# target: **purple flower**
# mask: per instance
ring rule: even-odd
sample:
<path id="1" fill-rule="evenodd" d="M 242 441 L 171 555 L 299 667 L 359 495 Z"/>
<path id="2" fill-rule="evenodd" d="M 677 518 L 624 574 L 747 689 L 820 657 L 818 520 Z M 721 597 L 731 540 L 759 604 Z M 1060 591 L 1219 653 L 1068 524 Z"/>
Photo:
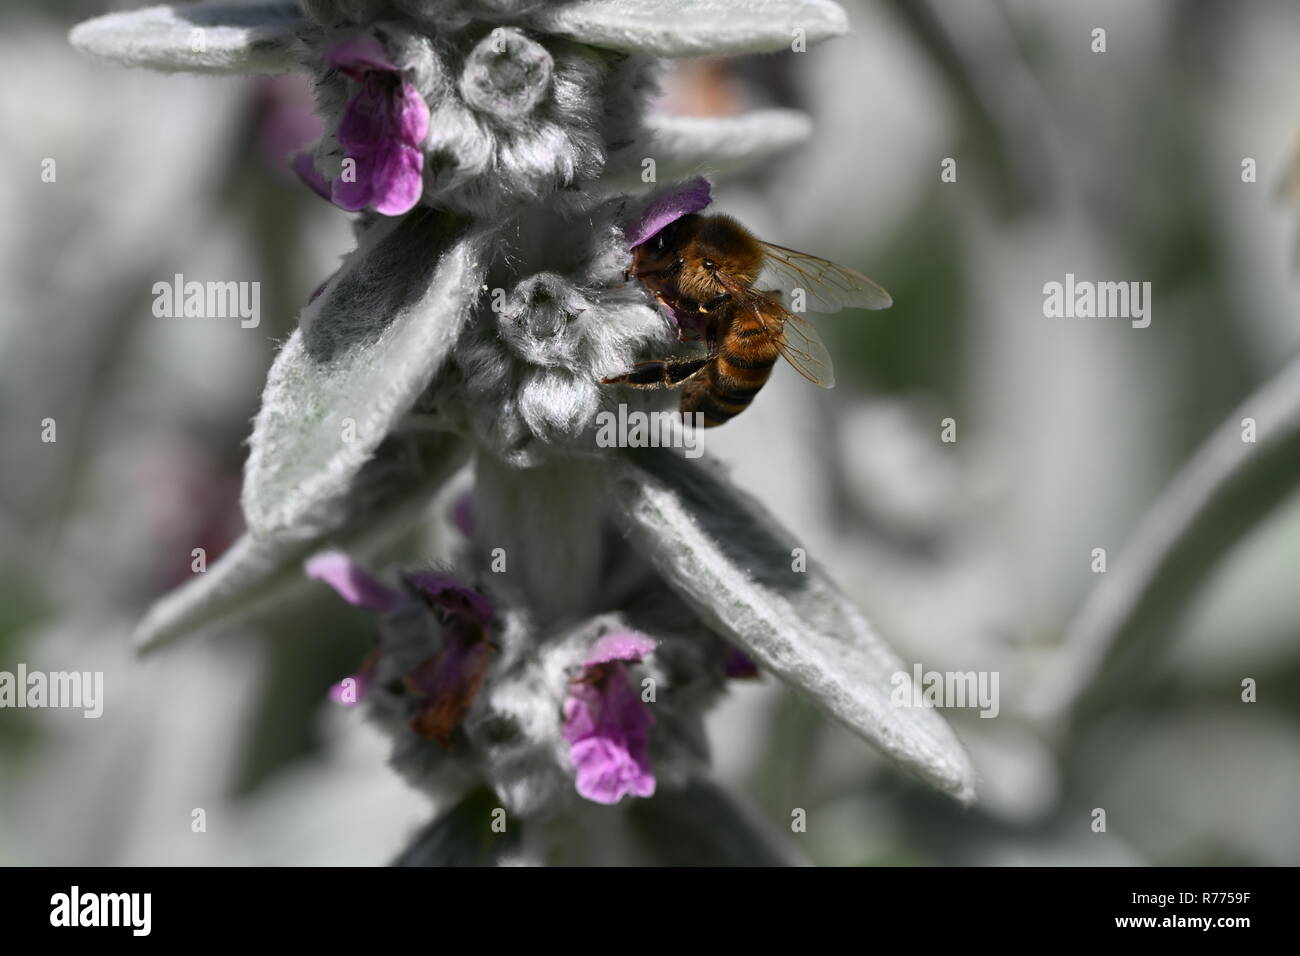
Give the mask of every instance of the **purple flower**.
<path id="1" fill-rule="evenodd" d="M 699 211 L 711 203 L 710 183 L 702 177 L 696 177 L 658 196 L 650 202 L 637 220 L 623 227 L 629 250 L 645 243 L 669 225 L 684 216 Z"/>
<path id="2" fill-rule="evenodd" d="M 405 596 L 374 578 L 342 552 L 323 552 L 309 559 L 305 566 L 307 577 L 324 581 L 350 604 L 380 612 L 392 611 L 407 601 Z"/>
<path id="3" fill-rule="evenodd" d="M 305 566 L 307 575 L 324 581 L 351 604 L 384 613 L 412 606 L 418 599 L 440 622 L 441 648 L 403 675 L 403 686 L 419 703 L 409 725 L 415 733 L 448 746 L 457 727 L 474 702 L 496 648 L 488 633 L 495 616 L 492 608 L 484 596 L 449 577 L 430 573 L 417 573 L 406 576 L 417 597 L 411 597 L 378 581 L 341 553 L 331 552 L 314 556 Z M 350 687 L 342 681 L 331 688 L 330 695 L 338 703 L 351 703 L 360 700 L 369 684 L 383 646 L 368 657 Z"/>
<path id="4" fill-rule="evenodd" d="M 563 736 L 570 744 L 570 758 L 577 770 L 576 789 L 581 796 L 596 803 L 615 804 L 628 794 L 647 798 L 655 792 L 655 779 L 647 756 L 648 732 L 654 719 L 627 675 L 626 662 L 637 662 L 654 650 L 655 641 L 636 632 L 615 632 L 597 639 L 584 663 L 582 675 L 571 683 L 569 695 L 565 702 Z"/>
<path id="5" fill-rule="evenodd" d="M 336 45 L 327 53 L 324 61 L 361 85 L 346 106 L 338 130 L 338 141 L 355 165 L 355 176 L 341 176 L 332 184 L 331 199 L 342 208 L 355 211 L 369 207 L 384 215 L 401 215 L 417 204 L 423 190 L 423 143 L 428 131 L 430 110 L 414 86 L 404 80 L 377 37 L 362 34 Z"/>

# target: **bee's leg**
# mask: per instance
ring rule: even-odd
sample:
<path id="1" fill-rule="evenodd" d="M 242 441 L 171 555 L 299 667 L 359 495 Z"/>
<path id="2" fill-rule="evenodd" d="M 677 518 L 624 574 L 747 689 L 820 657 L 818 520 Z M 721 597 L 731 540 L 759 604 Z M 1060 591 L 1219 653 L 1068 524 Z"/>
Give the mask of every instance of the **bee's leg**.
<path id="1" fill-rule="evenodd" d="M 622 384 L 634 387 L 651 389 L 676 387 L 685 383 L 704 369 L 712 359 L 711 355 L 696 359 L 682 360 L 656 360 L 637 363 L 630 372 L 624 375 L 602 379 L 603 384 Z"/>

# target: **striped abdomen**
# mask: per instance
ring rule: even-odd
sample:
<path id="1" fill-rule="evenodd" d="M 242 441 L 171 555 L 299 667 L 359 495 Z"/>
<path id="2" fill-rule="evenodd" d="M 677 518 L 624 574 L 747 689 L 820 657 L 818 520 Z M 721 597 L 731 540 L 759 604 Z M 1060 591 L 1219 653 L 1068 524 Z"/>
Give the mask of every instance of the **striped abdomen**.
<path id="1" fill-rule="evenodd" d="M 681 410 L 684 414 L 703 413 L 705 427 L 720 425 L 744 411 L 767 381 L 780 354 L 763 326 L 752 316 L 743 314 L 728 327 L 718 342 L 714 359 L 697 377 L 689 382 L 682 395 Z"/>

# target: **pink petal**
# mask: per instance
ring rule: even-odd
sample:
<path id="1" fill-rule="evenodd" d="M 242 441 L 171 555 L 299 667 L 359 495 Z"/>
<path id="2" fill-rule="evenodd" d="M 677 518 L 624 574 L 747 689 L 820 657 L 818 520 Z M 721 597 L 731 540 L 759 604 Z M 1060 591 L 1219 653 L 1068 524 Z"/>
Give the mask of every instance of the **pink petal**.
<path id="1" fill-rule="evenodd" d="M 572 745 L 571 757 L 577 769 L 575 785 L 579 795 L 594 802 L 609 805 L 616 804 L 625 796 L 649 797 L 655 793 L 656 780 L 647 763 L 632 756 L 627 750 L 604 738 L 594 737 Z"/>
<path id="2" fill-rule="evenodd" d="M 653 651 L 656 645 L 654 640 L 637 632 L 612 632 L 601 637 L 593 644 L 584 663 L 587 667 L 613 661 L 639 661 Z"/>
<path id="3" fill-rule="evenodd" d="M 565 721 L 561 734 L 570 742 L 570 759 L 575 768 L 575 786 L 581 796 L 599 803 L 617 803 L 624 795 L 647 796 L 654 792 L 655 780 L 648 756 L 648 736 L 654 717 L 633 686 L 622 664 L 616 663 L 595 683 L 576 683 L 564 705 Z"/>
<path id="4" fill-rule="evenodd" d="M 353 210 L 370 207 L 385 215 L 401 215 L 416 205 L 423 191 L 423 140 L 428 131 L 429 113 L 427 105 L 411 85 L 403 83 L 401 88 L 370 80 L 347 104 L 338 131 L 338 139 L 356 164 L 356 181 L 340 187 L 336 181 L 332 198 L 343 208 Z"/>
<path id="5" fill-rule="evenodd" d="M 362 153 L 384 148 L 396 132 L 392 127 L 393 104 L 388 91 L 367 85 L 360 90 L 348 101 L 341 119 L 337 135 L 339 143 L 350 152 Z"/>
<path id="6" fill-rule="evenodd" d="M 378 155 L 372 174 L 373 198 L 370 205 L 378 212 L 385 215 L 400 215 L 408 211 L 418 203 L 423 191 L 423 167 L 424 155 L 422 151 L 403 144 L 394 149 L 389 149 Z"/>
<path id="7" fill-rule="evenodd" d="M 648 796 L 654 793 L 655 781 L 648 754 L 649 731 L 656 720 L 650 709 L 642 700 L 626 669 L 624 661 L 639 658 L 653 649 L 654 642 L 643 635 L 626 632 L 606 635 L 592 647 L 592 657 L 601 659 L 590 663 L 588 672 L 572 683 L 563 707 L 564 721 L 561 734 L 570 744 L 570 759 L 575 768 L 575 786 L 580 795 L 595 802 L 612 804 L 627 795 Z"/>
<path id="8" fill-rule="evenodd" d="M 349 157 L 355 162 L 355 181 L 349 181 L 342 175 L 333 182 L 331 188 L 331 201 L 342 208 L 351 211 L 363 209 L 370 205 L 375 193 L 373 168 L 375 164 L 375 157 L 369 153 Z"/>
<path id="9" fill-rule="evenodd" d="M 429 106 L 411 83 L 403 82 L 396 104 L 391 104 L 396 115 L 399 134 L 403 142 L 413 147 L 421 148 L 428 133 L 430 114 Z"/>
<path id="10" fill-rule="evenodd" d="M 702 177 L 697 177 L 654 198 L 636 221 L 625 227 L 624 232 L 630 250 L 647 241 L 667 226 L 686 215 L 697 212 L 711 203 L 710 184 Z"/>
<path id="11" fill-rule="evenodd" d="M 390 611 L 403 601 L 401 593 L 389 588 L 371 576 L 344 554 L 340 552 L 324 552 L 313 557 L 305 564 L 305 571 L 308 577 L 324 581 L 350 604 L 382 612 Z"/>

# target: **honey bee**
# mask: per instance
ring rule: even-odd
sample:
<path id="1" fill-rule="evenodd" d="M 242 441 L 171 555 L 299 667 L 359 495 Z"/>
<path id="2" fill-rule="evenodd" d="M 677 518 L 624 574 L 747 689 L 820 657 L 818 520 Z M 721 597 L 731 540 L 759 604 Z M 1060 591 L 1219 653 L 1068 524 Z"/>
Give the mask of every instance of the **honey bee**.
<path id="1" fill-rule="evenodd" d="M 893 304 L 888 293 L 868 277 L 820 258 L 759 240 L 730 216 L 692 213 L 674 221 L 634 250 L 632 266 L 625 278 L 638 278 L 677 318 L 683 339 L 687 328 L 700 328 L 707 350 L 702 357 L 640 361 L 626 374 L 604 379 L 605 384 L 622 384 L 638 388 L 683 388 L 680 405 L 683 414 L 702 413 L 705 427 L 720 425 L 744 411 L 767 381 L 778 357 L 783 357 L 810 382 L 828 388 L 834 383 L 831 358 L 812 325 L 786 303 L 800 293 L 808 310 L 833 313 L 844 307 L 882 309 Z"/>

